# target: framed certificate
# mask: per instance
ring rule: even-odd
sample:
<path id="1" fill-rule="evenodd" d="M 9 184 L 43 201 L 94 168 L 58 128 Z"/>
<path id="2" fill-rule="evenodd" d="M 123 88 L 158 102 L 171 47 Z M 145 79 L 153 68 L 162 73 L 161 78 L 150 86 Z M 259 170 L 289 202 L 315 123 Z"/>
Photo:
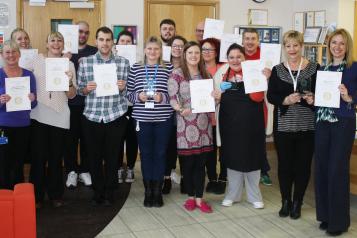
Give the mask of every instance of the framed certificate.
<path id="1" fill-rule="evenodd" d="M 266 26 L 268 25 L 268 10 L 266 9 L 249 9 L 248 12 L 248 25 Z"/>
<path id="2" fill-rule="evenodd" d="M 233 30 L 234 34 L 238 34 L 243 35 L 244 31 L 249 28 L 253 28 L 257 30 L 259 37 L 260 44 L 261 43 L 272 43 L 279 44 L 281 40 L 282 36 L 281 35 L 281 27 L 271 26 L 251 26 L 235 25 L 233 28 Z"/>
<path id="3" fill-rule="evenodd" d="M 316 44 L 318 42 L 321 30 L 321 27 L 308 27 L 305 29 L 304 36 L 304 43 L 314 43 Z"/>
<path id="4" fill-rule="evenodd" d="M 304 32 L 305 26 L 305 18 L 306 14 L 303 12 L 297 12 L 294 14 L 293 25 L 293 29 L 302 33 Z"/>
<path id="5" fill-rule="evenodd" d="M 314 26 L 317 27 L 325 27 L 326 21 L 326 11 L 315 11 L 314 14 Z"/>
<path id="6" fill-rule="evenodd" d="M 306 27 L 312 27 L 316 26 L 314 24 L 314 14 L 316 14 L 312 11 L 310 11 L 306 13 Z"/>

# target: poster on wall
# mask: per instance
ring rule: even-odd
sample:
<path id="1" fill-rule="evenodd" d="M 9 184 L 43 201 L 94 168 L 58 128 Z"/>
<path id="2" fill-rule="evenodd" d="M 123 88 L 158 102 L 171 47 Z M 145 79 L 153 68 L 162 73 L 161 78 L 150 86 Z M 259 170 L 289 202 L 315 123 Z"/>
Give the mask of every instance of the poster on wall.
<path id="1" fill-rule="evenodd" d="M 112 28 L 114 36 L 114 42 L 116 43 L 118 41 L 118 37 L 119 33 L 125 30 L 131 32 L 133 36 L 133 44 L 136 45 L 138 41 L 138 31 L 137 26 L 131 25 L 113 25 Z"/>
<path id="2" fill-rule="evenodd" d="M 261 43 L 268 43 L 279 44 L 281 40 L 281 27 L 267 26 L 266 27 L 262 26 L 243 26 L 235 25 L 233 29 L 234 34 L 238 34 L 243 35 L 244 31 L 249 28 L 253 28 L 257 30 L 259 37 L 260 44 Z"/>
<path id="3" fill-rule="evenodd" d="M 3 47 L 4 39 L 4 32 L 2 31 L 0 31 L 0 51 Z"/>
<path id="4" fill-rule="evenodd" d="M 4 27 L 4 28 L 9 26 L 9 8 L 8 4 L 1 2 L 0 3 L 0 27 Z"/>

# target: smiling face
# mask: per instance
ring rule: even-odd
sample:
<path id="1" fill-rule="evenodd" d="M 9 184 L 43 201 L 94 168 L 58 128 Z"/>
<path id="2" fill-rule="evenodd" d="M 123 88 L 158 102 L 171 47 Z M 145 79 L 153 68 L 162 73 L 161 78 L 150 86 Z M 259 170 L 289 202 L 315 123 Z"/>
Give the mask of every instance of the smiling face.
<path id="1" fill-rule="evenodd" d="M 99 30 L 96 41 L 96 45 L 101 55 L 105 57 L 110 55 L 111 54 L 111 50 L 113 46 L 113 39 L 111 34 L 109 33 L 105 33 Z"/>
<path id="2" fill-rule="evenodd" d="M 183 41 L 179 39 L 175 39 L 172 43 L 172 49 L 171 53 L 173 57 L 177 58 L 181 57 L 183 51 L 184 43 Z"/>
<path id="3" fill-rule="evenodd" d="M 330 41 L 329 49 L 332 55 L 334 60 L 342 60 L 345 58 L 347 49 L 346 44 L 346 43 L 343 37 L 339 34 L 332 37 Z"/>
<path id="4" fill-rule="evenodd" d="M 227 57 L 228 63 L 231 69 L 237 72 L 241 71 L 241 61 L 242 63 L 245 59 L 244 55 L 241 51 L 237 49 L 234 49 L 230 51 Z"/>
<path id="5" fill-rule="evenodd" d="M 54 37 L 49 37 L 47 44 L 48 54 L 49 56 L 56 57 L 60 57 L 62 56 L 62 52 L 64 48 L 64 43 L 63 38 L 56 36 L 52 36 Z"/>
<path id="6" fill-rule="evenodd" d="M 185 53 L 185 59 L 188 66 L 198 66 L 198 65 L 200 61 L 201 52 L 199 46 L 195 45 L 188 48 Z"/>
<path id="7" fill-rule="evenodd" d="M 215 49 L 214 45 L 210 44 L 209 42 L 205 42 L 202 46 L 202 56 L 205 63 L 215 62 L 215 59 L 217 55 L 216 49 Z"/>
<path id="8" fill-rule="evenodd" d="M 302 46 L 296 39 L 290 38 L 291 39 L 287 39 L 285 44 L 284 47 L 286 55 L 288 60 L 295 61 L 299 60 L 302 56 Z"/>
<path id="9" fill-rule="evenodd" d="M 18 47 L 17 49 L 13 48 L 12 49 L 10 45 L 4 45 L 2 52 L 2 57 L 4 61 L 5 65 L 11 66 L 16 65 L 18 65 L 18 62 L 20 57 L 20 53 Z"/>
<path id="10" fill-rule="evenodd" d="M 29 49 L 30 47 L 30 40 L 28 36 L 25 32 L 21 31 L 16 31 L 18 32 L 14 33 L 13 39 L 14 39 L 17 44 L 18 44 L 21 49 Z"/>
<path id="11" fill-rule="evenodd" d="M 146 57 L 147 63 L 152 65 L 153 64 L 157 64 L 159 61 L 161 54 L 162 50 L 159 44 L 152 42 L 148 42 L 144 50 L 145 55 Z"/>
<path id="12" fill-rule="evenodd" d="M 254 32 L 246 32 L 244 33 L 243 34 L 243 41 L 242 43 L 246 54 L 251 55 L 255 53 L 256 52 L 259 45 L 259 36 Z"/>

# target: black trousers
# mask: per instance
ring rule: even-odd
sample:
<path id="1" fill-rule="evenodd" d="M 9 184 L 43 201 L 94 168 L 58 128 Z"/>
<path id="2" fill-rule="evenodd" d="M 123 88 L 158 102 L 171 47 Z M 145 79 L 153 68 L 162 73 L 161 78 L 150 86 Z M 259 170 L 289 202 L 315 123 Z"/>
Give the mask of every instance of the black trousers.
<path id="1" fill-rule="evenodd" d="M 183 169 L 184 183 L 188 196 L 192 197 L 201 198 L 203 197 L 204 186 L 205 182 L 205 166 L 209 152 L 206 153 L 199 154 L 195 155 L 185 156 L 180 156 L 183 163 Z"/>
<path id="2" fill-rule="evenodd" d="M 68 130 L 62 128 L 56 127 L 41 123 L 35 120 L 32 120 L 31 127 L 31 162 L 30 181 L 34 184 L 35 188 L 36 202 L 43 202 L 46 190 L 50 200 L 61 199 L 64 191 L 62 163 L 65 145 L 65 141 L 68 131 Z"/>
<path id="3" fill-rule="evenodd" d="M 4 136 L 8 138 L 8 144 L 0 145 L 0 189 L 13 189 L 15 184 L 19 183 L 24 182 L 24 178 L 23 169 L 25 157 L 26 157 L 29 145 L 30 127 L 4 127 L 0 126 L 0 129 L 4 132 Z"/>
<path id="4" fill-rule="evenodd" d="M 117 187 L 118 176 L 117 172 L 118 168 L 118 160 L 120 144 L 123 138 L 127 123 L 127 119 L 123 116 L 109 123 L 98 123 L 85 119 L 84 124 L 84 134 L 87 145 L 87 152 L 90 164 L 90 170 L 94 192 L 94 199 L 110 198 L 113 194 L 114 189 Z M 103 169 L 103 160 L 105 164 L 104 172 Z"/>
<path id="5" fill-rule="evenodd" d="M 224 161 L 221 155 L 221 150 L 217 147 L 216 138 L 216 125 L 212 127 L 213 132 L 213 136 L 214 150 L 210 152 L 209 153 L 206 164 L 206 170 L 207 176 L 210 181 L 215 181 L 217 180 L 217 154 L 219 155 L 220 169 L 219 177 L 218 179 L 224 181 L 228 180 L 227 179 L 227 169 L 224 163 Z"/>
<path id="6" fill-rule="evenodd" d="M 64 157 L 65 168 L 67 173 L 74 171 L 80 173 L 84 173 L 89 172 L 89 166 L 88 157 L 86 153 L 86 145 L 83 134 L 83 121 L 85 118 L 83 114 L 84 106 L 78 106 L 70 105 L 70 127 L 68 135 L 66 137 L 66 147 Z M 78 164 L 78 145 L 80 145 L 80 164 Z"/>
<path id="7" fill-rule="evenodd" d="M 316 126 L 315 145 L 315 191 L 317 220 L 328 223 L 328 231 L 342 231 L 347 230 L 350 225 L 350 180 L 349 176 L 350 164 L 350 157 L 354 141 L 355 132 L 356 126 L 354 118 L 338 118 L 339 121 L 334 123 L 324 122 L 318 122 Z"/>
<path id="8" fill-rule="evenodd" d="M 136 133 L 136 125 L 135 121 L 131 116 L 133 108 L 132 106 L 129 106 L 126 115 L 126 117 L 128 121 L 123 140 L 122 141 L 120 145 L 119 162 L 118 168 L 123 167 L 124 153 L 124 140 L 125 142 L 126 156 L 127 162 L 127 166 L 130 170 L 134 168 L 138 153 L 138 145 Z"/>
<path id="9" fill-rule="evenodd" d="M 293 200 L 302 201 L 309 181 L 311 170 L 311 163 L 314 150 L 314 131 L 309 131 L 307 132 L 274 132 L 274 140 L 278 157 L 278 177 L 282 199 L 286 200 L 291 200 L 293 187 L 294 187 Z"/>
<path id="10" fill-rule="evenodd" d="M 177 134 L 176 136 L 177 130 L 177 126 L 175 122 L 171 129 L 170 135 L 169 142 L 167 149 L 166 163 L 165 170 L 165 176 L 170 176 L 171 172 L 172 169 L 176 169 L 177 157 Z M 181 159 L 179 159 L 180 171 L 182 171 Z M 173 116 L 173 120 L 176 120 L 176 118 L 177 117 Z"/>

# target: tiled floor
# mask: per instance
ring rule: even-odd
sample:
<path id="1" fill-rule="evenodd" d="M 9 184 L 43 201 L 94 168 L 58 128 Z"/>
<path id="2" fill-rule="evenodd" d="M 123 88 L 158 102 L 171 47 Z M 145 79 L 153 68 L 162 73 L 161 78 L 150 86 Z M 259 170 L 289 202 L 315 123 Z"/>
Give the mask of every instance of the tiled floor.
<path id="1" fill-rule="evenodd" d="M 269 152 L 268 156 L 272 167 L 271 176 L 273 180 L 273 186 L 261 186 L 265 207 L 261 210 L 254 209 L 251 205 L 246 202 L 242 202 L 235 204 L 231 207 L 227 208 L 220 205 L 223 195 L 218 195 L 204 194 L 206 200 L 213 206 L 214 212 L 211 214 L 203 214 L 197 210 L 192 212 L 188 212 L 181 206 L 187 197 L 180 194 L 178 185 L 174 186 L 170 195 L 164 196 L 165 205 L 161 208 L 146 208 L 142 206 L 144 189 L 140 175 L 140 163 L 137 163 L 136 180 L 133 184 L 128 198 L 122 209 L 112 221 L 97 237 L 100 238 L 124 238 L 128 237 L 139 238 L 183 238 L 187 237 L 191 238 L 208 238 L 212 237 L 233 238 L 274 238 L 297 237 L 301 238 L 314 237 L 326 237 L 325 232 L 318 230 L 318 223 L 315 218 L 314 198 L 313 189 L 310 183 L 305 199 L 301 218 L 297 220 L 292 220 L 289 218 L 280 218 L 277 213 L 280 207 L 280 196 L 276 174 L 276 157 L 274 152 Z M 357 201 L 356 197 L 352 197 L 351 206 L 351 226 L 348 233 L 340 237 L 357 237 Z"/>

